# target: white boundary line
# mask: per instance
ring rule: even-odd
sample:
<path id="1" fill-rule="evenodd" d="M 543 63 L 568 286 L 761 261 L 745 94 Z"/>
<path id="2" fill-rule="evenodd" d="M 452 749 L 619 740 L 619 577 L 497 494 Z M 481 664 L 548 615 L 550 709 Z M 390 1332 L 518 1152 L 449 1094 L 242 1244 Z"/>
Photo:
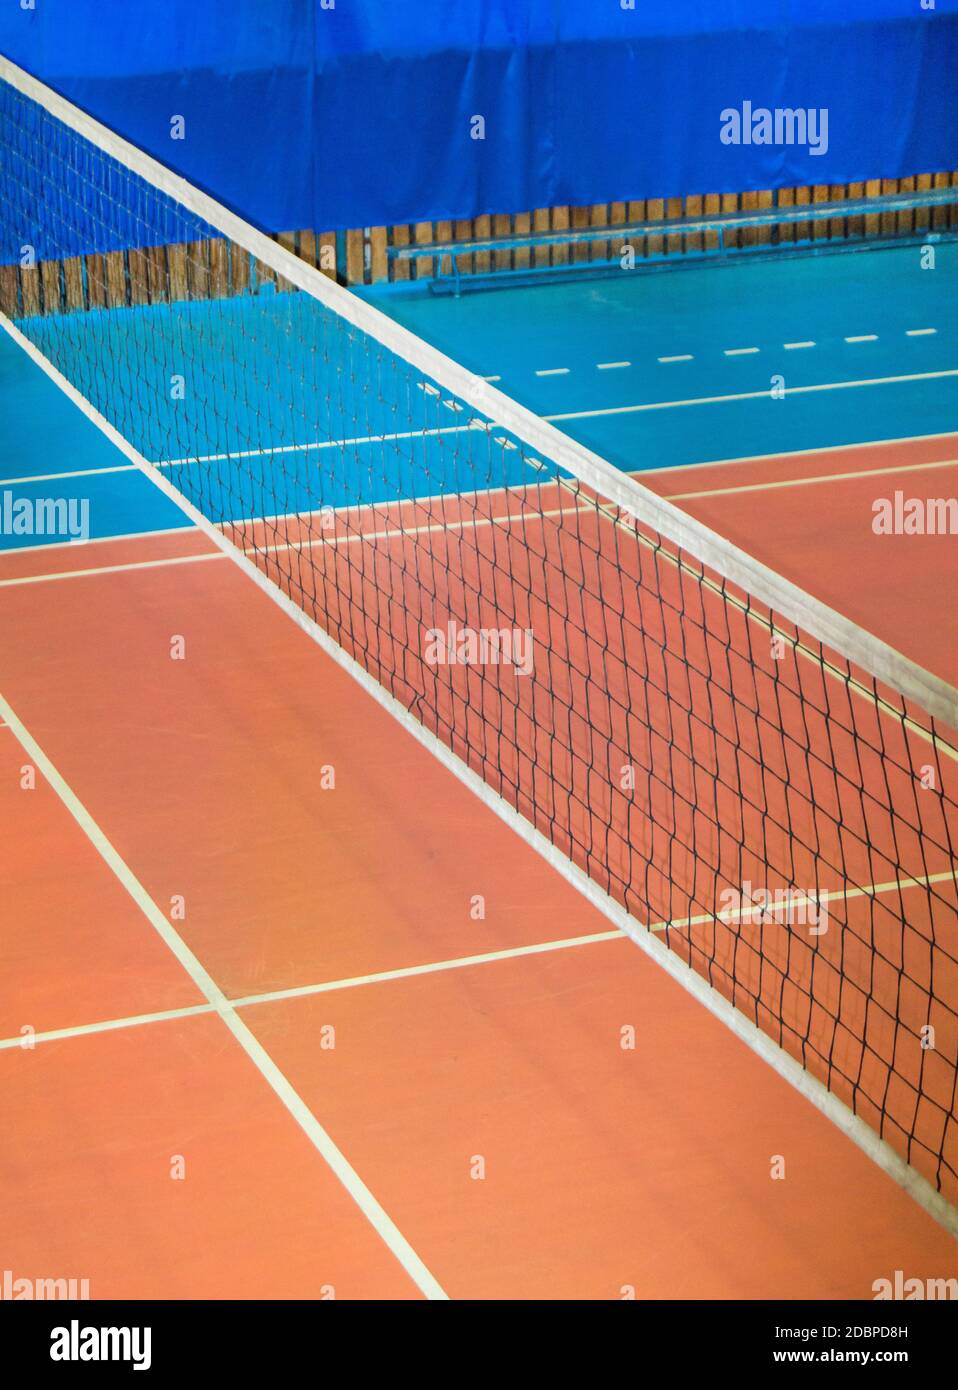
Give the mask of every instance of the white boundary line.
<path id="1" fill-rule="evenodd" d="M 468 957 L 453 958 L 407 967 L 255 994 L 230 999 L 230 1005 L 236 1009 L 256 1006 L 453 970 L 504 960 L 552 952 L 590 944 L 629 939 L 620 930 L 614 929 L 576 938 L 569 938 L 478 954 Z M 35 1033 L 28 1039 L 31 1045 L 140 1026 L 215 1012 L 211 1003 L 172 1009 Z M 0 1050 L 25 1049 L 24 1036 L 0 1037 Z"/>
<path id="2" fill-rule="evenodd" d="M 44 483 L 66 479 L 70 479 L 136 471 L 131 463 L 122 465 L 106 466 L 82 470 L 74 470 L 0 479 L 0 488 L 7 488 L 19 485 L 37 483 Z"/>
<path id="3" fill-rule="evenodd" d="M 759 483 L 738 485 L 722 488 L 707 489 L 666 495 L 674 501 L 747 492 L 766 491 L 838 481 L 846 481 L 954 467 L 958 466 L 958 458 L 954 459 L 829 474 L 822 474 L 786 479 L 770 479 Z"/>
<path id="4" fill-rule="evenodd" d="M 186 1018 L 207 1015 L 218 1011 L 212 1003 L 196 1005 L 157 1011 L 140 1015 L 115 1017 L 87 1024 L 69 1026 L 32 1033 L 28 1038 L 23 1035 L 0 1039 L 0 1050 L 30 1050 L 35 1045 L 87 1036 Z"/>
<path id="5" fill-rule="evenodd" d="M 667 475 L 676 472 L 769 460 L 780 460 L 917 442 L 958 437 L 958 431 L 922 436 L 910 436 L 844 445 L 831 445 L 763 455 L 750 455 L 711 461 L 671 465 L 650 470 L 648 476 Z M 90 538 L 86 541 L 63 541 L 0 550 L 0 561 L 13 554 L 20 555 L 97 545 L 195 533 L 196 527 L 191 525 Z M 284 519 L 320 515 L 319 509 L 306 512 L 300 511 L 235 519 L 228 524 L 234 527 Z M 886 469 L 862 470 L 858 473 L 821 475 L 822 479 L 863 476 L 867 473 L 904 472 L 940 466 L 937 460 L 926 463 L 906 464 Z M 386 501 L 358 505 L 367 508 L 386 508 L 401 505 L 413 506 L 446 499 L 449 494 L 433 494 L 403 501 L 399 503 Z M 478 496 L 497 491 L 520 493 L 531 484 L 516 484 L 509 488 L 482 489 L 466 496 Z M 301 451 L 319 447 L 315 445 L 284 446 L 247 453 Z M 159 460 L 155 466 L 164 468 L 201 460 Z M 329 509 L 334 513 L 356 511 L 357 504 L 345 504 Z M 137 471 L 138 465 L 122 465 L 115 471 Z M 666 494 L 666 500 L 695 494 Z M 241 456 L 236 454 L 208 456 L 214 459 Z M 628 475 L 637 480 L 644 476 L 641 471 Z M 64 474 L 42 475 L 59 478 Z"/>
<path id="6" fill-rule="evenodd" d="M 540 417 L 547 422 L 561 422 L 580 419 L 592 419 L 703 405 L 761 399 L 770 399 L 770 391 L 767 387 L 761 390 L 655 402 L 649 402 L 551 414 Z M 895 375 L 868 379 L 848 380 L 788 387 L 783 390 L 783 398 L 812 393 L 954 377 L 958 376 L 958 368 L 919 373 Z M 665 527 L 655 526 L 662 534 L 666 534 Z M 554 456 L 555 451 L 543 450 L 539 449 Z M 569 472 L 578 472 L 570 467 Z M 596 490 L 606 491 L 604 487 Z"/>
<path id="7" fill-rule="evenodd" d="M 674 501 L 738 492 L 770 490 L 783 487 L 912 472 L 953 466 L 958 463 L 958 458 L 915 463 L 782 480 L 769 479 L 763 482 L 720 489 L 661 494 L 665 500 Z M 925 438 L 931 439 L 953 437 L 949 435 L 910 436 L 897 440 L 868 441 L 850 445 L 824 446 L 819 448 L 669 466 L 650 470 L 650 476 L 694 469 L 772 459 L 777 460 L 892 444 L 913 442 Z M 90 538 L 84 541 L 53 542 L 34 546 L 0 549 L 0 559 L 10 554 L 22 554 L 97 544 L 188 533 L 196 529 L 192 527 L 171 528 Z M 169 468 L 193 463 L 294 452 L 305 452 L 333 445 L 318 443 L 297 445 L 179 459 L 157 461 L 156 467 Z M 0 479 L 0 488 L 29 483 L 140 471 L 135 464 L 126 464 L 109 467 Z M 269 517 L 239 519 L 228 524 L 235 526 L 317 513 L 292 512 Z M 468 426 L 418 431 L 415 436 L 455 432 Z M 337 446 L 358 442 L 379 442 L 393 435 L 371 437 L 365 441 L 332 441 Z M 409 498 L 409 505 L 441 499 L 445 494 L 434 497 Z M 349 503 L 332 511 L 353 510 Z M 638 480 L 644 474 L 637 472 L 628 475 Z M 359 504 L 371 507 L 396 504 Z"/>
<path id="8" fill-rule="evenodd" d="M 716 460 L 701 460 L 691 463 L 667 465 L 650 471 L 656 475 L 664 474 L 696 468 L 709 468 L 764 461 L 773 461 L 857 450 L 872 449 L 947 439 L 958 439 L 958 430 L 919 435 L 912 435 L 840 444 L 834 444 L 769 453 L 730 457 Z"/>
<path id="9" fill-rule="evenodd" d="M 166 558 L 149 561 L 124 563 L 105 566 L 0 579 L 0 588 L 23 586 L 110 574 L 191 564 L 227 558 L 219 550 L 192 555 Z"/>
<path id="10" fill-rule="evenodd" d="M 411 438 L 419 439 L 469 431 L 476 427 L 471 422 L 456 426 L 440 426 L 414 430 L 307 442 L 160 460 L 156 461 L 156 467 L 170 468 L 226 460 L 357 447 Z M 756 391 L 661 401 L 643 402 L 618 406 L 589 408 L 568 412 L 542 415 L 539 419 L 548 422 L 582 420 L 712 404 L 769 398 L 768 388 Z M 957 368 L 933 372 L 849 381 L 810 384 L 785 389 L 784 396 L 944 377 L 958 376 Z M 749 354 L 760 349 L 726 349 L 727 356 Z M 556 375 L 569 369 L 552 369 L 536 375 Z M 630 472 L 624 475 L 638 480 L 642 474 Z"/>
<path id="11" fill-rule="evenodd" d="M 345 437 L 286 445 L 266 446 L 257 449 L 231 450 L 216 453 L 159 460 L 154 463 L 155 467 L 169 469 L 203 463 L 249 458 L 260 458 L 288 454 L 341 449 L 408 439 L 420 439 L 467 432 L 476 428 L 475 423 L 465 423 L 460 425 L 438 426 L 420 429 L 388 432 L 368 436 Z"/>
<path id="12" fill-rule="evenodd" d="M 0 714 L 71 816 L 203 996 L 310 1141 L 418 1288 L 430 1299 L 446 1299 L 444 1291 L 286 1077 L 176 931 L 88 811 L 0 693 Z"/>
<path id="13" fill-rule="evenodd" d="M 484 781 L 381 686 L 316 623 L 221 533 L 208 519 L 172 486 L 164 474 L 141 456 L 1 313 L 0 323 L 102 432 L 128 457 L 139 466 L 221 550 L 232 556 L 237 565 L 271 600 L 410 734 L 578 891 L 781 1076 L 812 1103 L 943 1226 L 958 1235 L 958 1212 L 922 1177 L 899 1157 L 875 1132 L 715 990 L 629 914 L 530 823 L 487 786 Z M 170 925 L 160 916 L 165 931 Z"/>
<path id="14" fill-rule="evenodd" d="M 606 931 L 491 951 L 355 976 L 230 998 L 233 1008 L 252 1007 L 437 973 L 619 940 L 633 942 L 621 929 Z M 39 1032 L 30 1035 L 30 1045 L 207 1014 L 215 1010 L 207 1004 L 168 1009 Z M 958 879 L 958 869 L 912 879 L 896 880 L 860 888 L 815 892 L 804 900 L 816 904 L 872 897 Z M 716 922 L 724 924 L 755 915 L 754 907 L 744 907 L 720 914 L 705 913 L 668 922 L 660 921 L 648 928 L 652 932 L 679 931 Z M 0 1038 L 0 1050 L 25 1049 L 23 1035 Z"/>
<path id="15" fill-rule="evenodd" d="M 745 456 L 715 461 L 675 465 L 649 470 L 648 477 L 720 466 L 769 460 L 785 460 L 812 455 L 817 455 L 905 443 L 918 442 L 923 439 L 958 438 L 957 431 L 940 435 L 914 436 L 849 445 L 834 445 L 806 450 L 787 451 L 779 454 Z M 241 518 L 223 524 L 232 527 L 260 525 L 265 522 L 316 517 L 327 509 L 334 515 L 341 513 L 350 514 L 358 510 L 387 510 L 398 507 L 415 508 L 431 502 L 441 502 L 449 499 L 449 493 L 438 493 L 395 501 L 385 500 L 372 503 L 344 504 L 333 507 Z M 745 487 L 759 490 L 803 482 L 824 482 L 948 467 L 958 463 L 957 459 L 938 460 L 832 474 L 815 475 L 807 479 L 788 479 L 780 483 L 774 480 Z M 460 495 L 466 498 L 477 498 L 499 492 L 507 496 L 514 493 L 521 499 L 534 482 L 498 486 Z M 191 526 L 164 531 L 122 534 L 115 537 L 96 538 L 97 542 L 113 540 L 136 540 L 143 536 L 157 536 L 192 532 L 195 528 Z M 16 553 L 23 554 L 29 551 L 55 549 L 56 545 L 17 548 Z M 704 493 L 665 494 L 667 500 L 710 494 Z M 550 477 L 550 485 L 560 486 L 560 479 Z M 168 467 L 167 462 L 161 460 L 156 467 Z M 628 475 L 638 479 L 644 475 L 640 472 Z M 14 552 L 0 551 L 0 558 Z M 219 455 L 215 458 L 237 457 L 235 455 Z M 76 542 L 58 543 L 76 546 Z M 173 461 L 183 463 L 188 460 Z"/>
<path id="16" fill-rule="evenodd" d="M 106 536 L 94 537 L 81 541 L 77 540 L 59 541 L 20 547 L 0 549 L 0 561 L 10 556 L 51 552 L 66 549 L 73 551 L 91 546 L 170 536 L 182 535 L 195 533 L 196 529 L 192 524 L 186 526 L 136 532 L 130 532 Z M 0 327 L 9 331 L 0 314 Z"/>
<path id="17" fill-rule="evenodd" d="M 280 275 L 431 378 L 459 399 L 477 403 L 477 409 L 541 454 L 545 454 L 595 490 L 783 616 L 950 725 L 958 728 L 958 691 L 736 547 L 672 503 L 666 501 L 432 346 L 280 245 L 1 55 L 0 78 L 111 157 L 115 158 L 242 247 Z M 18 342 L 28 341 L 14 329 Z M 8 332 L 14 327 L 4 318 Z"/>

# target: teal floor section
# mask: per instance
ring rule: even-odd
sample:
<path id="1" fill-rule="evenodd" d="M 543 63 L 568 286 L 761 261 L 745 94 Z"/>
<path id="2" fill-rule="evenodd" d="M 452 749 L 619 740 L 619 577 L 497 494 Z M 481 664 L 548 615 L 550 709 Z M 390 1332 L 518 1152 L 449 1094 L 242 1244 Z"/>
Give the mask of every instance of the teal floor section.
<path id="1" fill-rule="evenodd" d="M 87 503 L 90 539 L 180 527 L 188 523 L 181 510 L 123 456 L 6 333 L 0 332 L 0 550 L 60 542 L 70 538 L 59 534 L 41 535 L 4 528 L 3 517 L 19 500 L 64 499 Z M 3 507 L 4 494 L 9 494 L 9 506 Z"/>
<path id="2" fill-rule="evenodd" d="M 706 267 L 657 273 L 625 272 L 614 278 L 438 296 L 426 290 L 365 292 L 381 309 L 482 376 L 499 376 L 498 387 L 536 412 L 556 420 L 563 430 L 628 471 L 946 432 L 958 426 L 958 245 L 935 246 L 935 268 L 924 270 L 921 247 Z M 771 398 L 776 378 L 785 386 L 785 398 Z"/>
<path id="3" fill-rule="evenodd" d="M 445 297 L 421 287 L 364 292 L 381 309 L 624 470 L 632 471 L 958 430 L 958 247 L 941 244 L 932 270 L 918 247 L 577 280 Z M 303 295 L 271 293 L 243 299 L 106 311 L 22 321 L 18 326 L 128 439 L 217 521 L 526 481 L 520 451 L 504 452 L 485 470 L 480 439 L 464 430 L 451 405 L 424 387 L 423 377 Z M 180 510 L 129 463 L 6 335 L 0 334 L 0 489 L 22 498 L 71 497 L 88 501 L 92 537 L 157 531 L 187 524 Z M 43 537 L 3 533 L 0 547 L 42 543 Z M 246 453 L 241 471 L 220 456 Z"/>

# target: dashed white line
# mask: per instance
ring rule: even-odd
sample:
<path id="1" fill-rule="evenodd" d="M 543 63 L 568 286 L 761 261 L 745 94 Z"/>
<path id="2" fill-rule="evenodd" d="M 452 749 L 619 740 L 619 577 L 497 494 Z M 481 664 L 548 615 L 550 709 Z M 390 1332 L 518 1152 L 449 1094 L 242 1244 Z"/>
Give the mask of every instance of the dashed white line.
<path id="1" fill-rule="evenodd" d="M 501 375 L 490 375 L 483 377 L 484 381 L 492 383 L 497 382 L 501 380 Z"/>
<path id="2" fill-rule="evenodd" d="M 659 363 L 669 363 L 689 361 L 693 360 L 693 354 L 680 354 L 682 355 L 661 356 L 657 359 Z"/>
<path id="3" fill-rule="evenodd" d="M 925 328 L 906 330 L 906 335 L 911 337 L 935 335 L 937 333 L 937 329 L 933 327 Z"/>
<path id="4" fill-rule="evenodd" d="M 568 374 L 570 369 L 566 367 L 543 369 L 536 369 L 535 374 L 540 377 Z"/>
<path id="5" fill-rule="evenodd" d="M 846 335 L 844 341 L 849 344 L 856 343 L 869 342 L 878 340 L 878 334 L 864 334 L 860 335 Z"/>
<path id="6" fill-rule="evenodd" d="M 631 366 L 631 361 L 617 361 L 613 362 L 601 362 L 596 364 L 598 370 L 609 370 L 627 368 Z"/>
<path id="7" fill-rule="evenodd" d="M 806 341 L 788 342 L 783 344 L 784 350 L 793 350 L 814 348 L 817 343 L 813 340 L 804 340 Z"/>
<path id="8" fill-rule="evenodd" d="M 723 350 L 725 356 L 733 356 L 757 354 L 760 350 L 759 347 L 754 347 L 736 348 Z"/>

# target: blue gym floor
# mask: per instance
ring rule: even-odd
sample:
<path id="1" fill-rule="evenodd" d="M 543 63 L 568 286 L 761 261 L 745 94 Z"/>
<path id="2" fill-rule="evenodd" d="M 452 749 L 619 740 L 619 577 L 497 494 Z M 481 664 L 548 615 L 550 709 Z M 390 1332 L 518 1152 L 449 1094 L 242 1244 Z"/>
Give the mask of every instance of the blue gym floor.
<path id="1" fill-rule="evenodd" d="M 919 247 L 677 270 L 453 296 L 391 290 L 366 295 L 410 328 L 481 375 L 497 374 L 500 388 L 607 458 L 630 471 L 942 432 L 958 427 L 958 246 L 938 246 L 935 270 L 921 270 Z M 769 388 L 778 373 L 791 395 L 773 401 Z M 871 382 L 834 390 L 837 383 Z"/>
<path id="2" fill-rule="evenodd" d="M 418 286 L 364 291 L 380 308 L 617 465 L 632 471 L 958 431 L 958 248 L 938 245 L 936 269 L 922 270 L 919 247 L 685 269 L 439 297 Z M 202 408 L 201 446 L 205 452 L 311 443 L 311 391 L 323 392 L 325 417 L 347 435 L 403 428 L 424 418 L 428 402 L 411 390 L 392 410 L 349 394 L 349 355 L 366 344 L 340 342 L 337 380 L 290 378 L 279 400 L 274 388 L 284 322 L 291 312 L 310 314 L 308 305 L 290 309 L 285 296 L 267 295 L 255 299 L 125 310 L 85 315 L 73 380 L 110 400 L 111 380 L 142 403 L 128 433 L 148 458 L 163 458 L 170 434 L 169 373 L 180 371 Z M 183 514 L 121 455 L 8 337 L 0 334 L 0 490 L 15 487 L 17 497 L 89 498 L 92 538 L 160 531 L 187 525 Z M 375 496 L 374 459 L 322 493 L 323 502 L 368 501 Z M 161 330 L 172 313 L 194 316 L 193 364 L 181 364 L 162 346 L 180 335 Z M 411 458 L 408 494 L 434 491 L 432 441 Z M 273 488 L 262 458 L 241 509 L 246 516 L 268 511 Z M 59 325 L 35 319 L 23 327 L 39 346 Z M 325 466 L 323 448 L 299 454 L 299 474 Z M 221 381 L 236 372 L 235 388 L 203 396 L 211 381 Z M 0 548 L 41 543 L 36 538 L 0 535 Z M 124 378 L 124 361 L 147 362 L 134 383 Z M 293 496 L 295 506 L 316 505 L 319 488 Z M 183 452 L 192 454 L 197 440 L 195 411 Z M 771 398 L 775 377 L 784 378 L 785 399 Z M 332 464 L 341 467 L 345 454 L 336 449 Z"/>

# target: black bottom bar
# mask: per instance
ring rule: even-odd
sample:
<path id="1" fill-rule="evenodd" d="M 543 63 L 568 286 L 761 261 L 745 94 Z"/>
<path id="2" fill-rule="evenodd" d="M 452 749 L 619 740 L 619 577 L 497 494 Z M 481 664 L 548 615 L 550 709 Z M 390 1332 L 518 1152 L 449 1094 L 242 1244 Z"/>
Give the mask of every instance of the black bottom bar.
<path id="1" fill-rule="evenodd" d="M 0 1333 L 6 1366 L 16 1366 L 21 1378 L 58 1367 L 64 1383 L 81 1371 L 151 1374 L 162 1381 L 184 1372 L 267 1373 L 306 1371 L 333 1373 L 339 1382 L 381 1365 L 393 1374 L 405 1365 L 435 1363 L 436 1356 L 453 1375 L 458 1355 L 475 1378 L 478 1358 L 488 1358 L 491 1374 L 524 1347 L 539 1373 L 552 1362 L 568 1371 L 570 1352 L 607 1366 L 616 1352 L 635 1368 L 665 1364 L 671 1370 L 728 1373 L 754 1369 L 774 1378 L 780 1370 L 796 1366 L 845 1365 L 867 1369 L 889 1366 L 907 1373 L 947 1365 L 954 1340 L 955 1312 L 934 1301 L 818 1303 L 755 1303 L 637 1302 L 615 1309 L 597 1304 L 526 1303 L 470 1305 L 464 1315 L 451 1308 L 436 1313 L 408 1304 L 281 1303 L 23 1302 L 0 1304 Z M 454 1333 L 456 1343 L 423 1340 Z M 516 1334 L 499 1341 L 496 1330 Z"/>

